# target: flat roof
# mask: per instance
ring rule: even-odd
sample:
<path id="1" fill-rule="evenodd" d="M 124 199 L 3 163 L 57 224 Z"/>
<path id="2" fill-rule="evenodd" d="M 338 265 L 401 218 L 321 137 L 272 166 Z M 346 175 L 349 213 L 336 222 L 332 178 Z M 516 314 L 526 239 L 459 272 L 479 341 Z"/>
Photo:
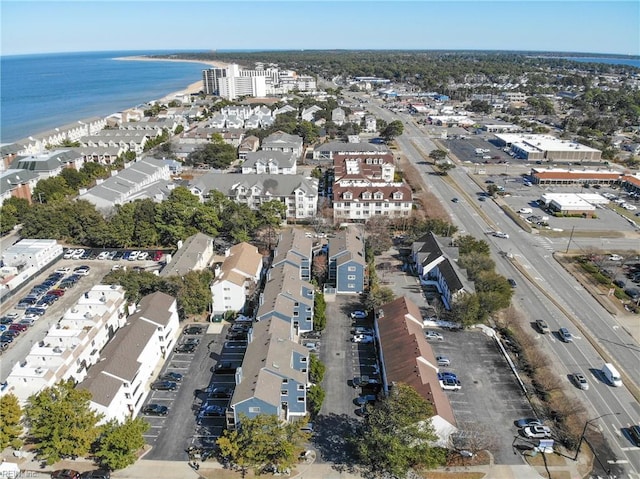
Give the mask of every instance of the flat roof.
<path id="1" fill-rule="evenodd" d="M 560 139 L 549 135 L 521 134 L 515 133 L 504 133 L 494 135 L 499 139 L 509 144 L 509 143 L 523 150 L 531 152 L 540 151 L 571 151 L 594 152 L 601 151 L 573 141 Z"/>

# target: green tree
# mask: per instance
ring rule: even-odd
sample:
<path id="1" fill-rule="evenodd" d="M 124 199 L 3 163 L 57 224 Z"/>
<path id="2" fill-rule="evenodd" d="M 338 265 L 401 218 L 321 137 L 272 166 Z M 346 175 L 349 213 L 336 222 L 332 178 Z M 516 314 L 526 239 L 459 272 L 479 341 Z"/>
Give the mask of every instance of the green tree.
<path id="1" fill-rule="evenodd" d="M 469 108 L 470 111 L 479 113 L 483 113 L 490 114 L 493 108 L 488 102 L 482 100 L 472 100 L 468 108 Z"/>
<path id="2" fill-rule="evenodd" d="M 214 134 L 211 142 L 199 149 L 194 151 L 188 155 L 185 163 L 188 165 L 207 165 L 212 168 L 219 169 L 224 169 L 231 165 L 236 158 L 236 150 L 232 145 L 226 144 L 220 134 Z"/>
<path id="3" fill-rule="evenodd" d="M 326 327 L 326 302 L 323 293 L 320 291 L 316 291 L 314 297 L 314 317 L 313 319 L 314 323 L 313 327 L 314 331 L 323 331 Z"/>
<path id="4" fill-rule="evenodd" d="M 395 296 L 394 291 L 387 287 L 381 287 L 374 283 L 370 288 L 365 298 L 364 302 L 366 310 L 374 310 L 385 304 L 394 300 Z"/>
<path id="5" fill-rule="evenodd" d="M 39 457 L 45 460 L 48 464 L 52 464 L 64 458 L 78 456 L 84 456 L 90 451 L 90 447 L 98 437 L 99 431 L 98 422 L 102 416 L 90 408 L 91 393 L 86 390 L 76 389 L 72 380 L 66 380 L 44 389 L 39 393 L 28 398 L 25 409 L 26 415 L 26 422 L 31 439 L 35 442 Z"/>
<path id="6" fill-rule="evenodd" d="M 389 395 L 368 409 L 368 413 L 359 429 L 354 442 L 361 464 L 368 466 L 375 474 L 390 474 L 396 477 L 404 477 L 412 467 L 433 468 L 443 465 L 445 458 L 445 451 L 431 445 L 437 438 L 429 419 L 433 414 L 432 406 L 410 386 L 399 382 L 394 386 Z"/>
<path id="7" fill-rule="evenodd" d="M 317 384 L 321 383 L 324 377 L 326 370 L 326 366 L 319 359 L 316 355 L 312 354 L 310 355 L 309 374 L 309 381 L 313 383 Z"/>
<path id="8" fill-rule="evenodd" d="M 239 425 L 235 431 L 225 430 L 222 435 L 217 441 L 221 454 L 244 471 L 252 467 L 258 473 L 265 465 L 274 465 L 279 469 L 289 468 L 296 463 L 300 453 L 304 450 L 303 446 L 309 438 L 309 434 L 300 430 L 302 420 L 291 423 L 282 423 L 276 415 L 261 414 L 251 419 L 241 414 Z"/>
<path id="9" fill-rule="evenodd" d="M 481 322 L 482 318 L 480 311 L 480 302 L 477 294 L 465 293 L 458 296 L 452 305 L 449 316 L 453 321 L 461 323 L 463 327 L 471 326 Z"/>
<path id="10" fill-rule="evenodd" d="M 102 433 L 98 440 L 95 455 L 101 465 L 109 470 L 115 470 L 122 469 L 134 463 L 137 459 L 136 452 L 144 446 L 145 442 L 143 435 L 149 428 L 150 424 L 141 418 L 127 418 L 125 422 L 121 424 L 114 420 L 109 421 L 103 428 Z"/>
<path id="11" fill-rule="evenodd" d="M 45 203 L 54 203 L 63 201 L 76 193 L 67 183 L 63 177 L 58 176 L 48 178 L 39 180 L 32 192 L 32 198 L 34 202 Z"/>
<path id="12" fill-rule="evenodd" d="M 286 217 L 287 208 L 285 204 L 278 200 L 272 200 L 260 204 L 258 210 L 258 216 L 259 226 L 266 226 L 276 228 L 280 226 L 282 222 Z"/>
<path id="13" fill-rule="evenodd" d="M 202 271 L 191 271 L 180 277 L 174 276 L 167 279 L 168 283 L 173 283 L 174 287 L 168 290 L 176 292 L 179 313 L 182 318 L 192 315 L 200 314 L 206 311 L 211 301 L 210 285 L 213 278 L 213 273 L 207 269 Z"/>
<path id="14" fill-rule="evenodd" d="M 308 389 L 307 394 L 307 406 L 311 417 L 315 417 L 320 411 L 325 398 L 326 394 L 325 390 L 318 384 L 314 384 Z"/>
<path id="15" fill-rule="evenodd" d="M 436 150 L 432 150 L 429 154 L 429 157 L 433 159 L 435 164 L 445 159 L 447 155 L 447 152 L 443 150 L 439 149 L 434 149 Z"/>
<path id="16" fill-rule="evenodd" d="M 395 120 L 390 123 L 382 130 L 380 134 L 386 141 L 390 141 L 399 136 L 403 134 L 404 130 L 404 124 L 399 120 Z"/>
<path id="17" fill-rule="evenodd" d="M 18 449 L 22 444 L 20 437 L 22 430 L 21 421 L 22 411 L 17 398 L 14 394 L 11 393 L 0 397 L 0 450 L 4 450 L 8 446 Z"/>
<path id="18" fill-rule="evenodd" d="M 479 240 L 471 235 L 465 235 L 460 237 L 456 240 L 456 244 L 459 250 L 459 254 L 462 255 L 467 254 L 472 252 L 476 252 L 485 255 L 490 255 L 490 248 L 488 243 L 484 240 Z"/>
<path id="19" fill-rule="evenodd" d="M 82 187 L 87 185 L 90 180 L 86 175 L 79 171 L 72 168 L 64 168 L 60 174 L 70 188 L 76 192 Z"/>
<path id="20" fill-rule="evenodd" d="M 448 175 L 448 173 L 450 170 L 455 168 L 455 164 L 454 164 L 450 162 L 441 162 L 434 165 L 434 167 L 438 170 L 440 175 L 444 176 Z"/>

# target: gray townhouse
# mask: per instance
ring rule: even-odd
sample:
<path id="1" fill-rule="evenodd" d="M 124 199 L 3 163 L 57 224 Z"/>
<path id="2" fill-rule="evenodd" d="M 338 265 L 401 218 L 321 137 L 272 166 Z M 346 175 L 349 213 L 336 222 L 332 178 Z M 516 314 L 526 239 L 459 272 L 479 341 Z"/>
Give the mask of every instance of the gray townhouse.
<path id="1" fill-rule="evenodd" d="M 317 214 L 318 192 L 318 183 L 316 179 L 306 178 L 300 175 L 264 174 L 231 174 L 212 170 L 191 183 L 189 187 L 191 192 L 205 199 L 213 189 L 219 191 L 231 200 L 245 204 L 252 209 L 257 209 L 262 203 L 274 200 L 284 203 L 287 208 L 286 218 L 296 219 L 311 218 Z"/>
<path id="2" fill-rule="evenodd" d="M 265 173 L 270 174 L 281 174 L 292 175 L 297 173 L 297 157 L 292 153 L 287 153 L 279 151 L 271 151 L 262 150 L 254 152 L 246 152 L 246 158 L 242 165 L 242 174 L 248 174 L 252 173 L 259 174 Z"/>
<path id="3" fill-rule="evenodd" d="M 277 131 L 266 137 L 262 142 L 262 149 L 268 151 L 279 151 L 287 153 L 293 153 L 296 157 L 300 157 L 302 155 L 303 147 L 303 139 L 298 136 L 285 133 L 281 131 Z"/>
<path id="4" fill-rule="evenodd" d="M 299 278 L 304 281 L 310 281 L 312 273 L 311 268 L 313 257 L 312 250 L 314 241 L 301 230 L 292 228 L 282 232 L 273 253 L 273 257 L 272 266 L 278 266 L 285 263 L 290 264 L 298 268 L 299 272 Z"/>
<path id="5" fill-rule="evenodd" d="M 239 423 L 242 414 L 252 419 L 260 414 L 275 415 L 283 421 L 292 421 L 307 415 L 306 398 L 306 391 L 308 380 L 309 350 L 290 339 L 290 325 L 285 321 L 276 317 L 255 323 L 249 335 L 249 340 L 242 366 L 236 373 L 236 386 L 230 402 L 230 409 L 227 416 L 227 428 L 234 429 Z"/>
<path id="6" fill-rule="evenodd" d="M 467 279 L 466 272 L 457 266 L 458 247 L 450 246 L 452 238 L 440 238 L 430 232 L 416 241 L 412 245 L 411 260 L 422 286 L 433 285 L 437 288 L 445 308 L 449 310 L 456 297 L 465 293 L 474 293 L 475 289 L 473 283 Z"/>
<path id="7" fill-rule="evenodd" d="M 313 330 L 314 306 L 314 287 L 311 283 L 301 280 L 298 268 L 292 264 L 282 263 L 268 270 L 264 289 L 260 296 L 258 309 L 256 315 L 256 321 L 262 321 L 274 317 L 279 318 L 290 324 L 292 338 L 300 333 Z"/>
<path id="8" fill-rule="evenodd" d="M 71 149 L 49 151 L 38 155 L 20 156 L 16 157 L 11 165 L 11 169 L 30 171 L 36 173 L 40 179 L 45 179 L 57 176 L 61 173 L 64 168 L 72 168 L 76 170 L 80 170 L 84 163 L 84 159 L 80 153 Z"/>
<path id="9" fill-rule="evenodd" d="M 335 294 L 360 294 L 364 292 L 367 284 L 367 267 L 364 250 L 364 240 L 362 234 L 357 226 L 350 226 L 339 231 L 334 237 L 329 239 L 328 248 L 328 275 L 329 283 L 335 286 Z"/>

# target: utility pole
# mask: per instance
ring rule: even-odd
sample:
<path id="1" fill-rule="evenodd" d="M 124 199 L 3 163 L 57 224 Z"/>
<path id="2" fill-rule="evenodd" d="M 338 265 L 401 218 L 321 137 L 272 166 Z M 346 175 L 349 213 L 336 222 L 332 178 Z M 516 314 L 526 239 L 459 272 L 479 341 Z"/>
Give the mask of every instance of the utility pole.
<path id="1" fill-rule="evenodd" d="M 570 237 L 568 241 L 567 247 L 565 253 L 566 254 L 568 254 L 570 245 L 574 234 L 575 226 L 573 226 L 571 232 Z"/>

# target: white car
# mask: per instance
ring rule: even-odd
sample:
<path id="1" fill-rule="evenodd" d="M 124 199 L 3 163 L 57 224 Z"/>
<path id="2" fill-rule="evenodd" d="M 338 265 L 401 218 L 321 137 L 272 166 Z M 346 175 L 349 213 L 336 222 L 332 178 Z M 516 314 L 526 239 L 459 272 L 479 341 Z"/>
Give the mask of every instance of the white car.
<path id="1" fill-rule="evenodd" d="M 451 378 L 452 377 L 445 377 L 445 378 L 439 381 L 440 385 L 443 390 L 447 390 L 456 391 L 461 389 L 461 384 L 459 380 Z"/>
<path id="2" fill-rule="evenodd" d="M 128 259 L 129 261 L 133 261 L 137 260 L 140 253 L 140 251 L 133 251 L 129 254 Z"/>
<path id="3" fill-rule="evenodd" d="M 358 343 L 372 343 L 374 339 L 373 336 L 360 334 L 361 335 L 356 335 L 351 338 L 351 342 Z"/>
<path id="4" fill-rule="evenodd" d="M 365 311 L 358 310 L 351 313 L 350 316 L 353 319 L 366 319 L 368 315 L 367 314 Z"/>
<path id="5" fill-rule="evenodd" d="M 437 365 L 440 366 L 450 366 L 451 363 L 450 362 L 449 358 L 445 356 L 439 355 L 440 356 L 436 356 Z"/>
<path id="6" fill-rule="evenodd" d="M 62 268 L 59 268 L 54 271 L 54 273 L 59 274 L 67 275 L 71 270 L 70 268 L 66 267 Z"/>
<path id="7" fill-rule="evenodd" d="M 69 249 L 64 253 L 63 258 L 64 259 L 71 259 L 76 250 L 74 249 Z"/>
<path id="8" fill-rule="evenodd" d="M 81 276 L 86 276 L 89 274 L 90 268 L 89 266 L 83 266 L 74 269 L 74 274 Z"/>
<path id="9" fill-rule="evenodd" d="M 437 332 L 433 331 L 426 331 L 425 334 L 426 339 L 433 339 L 441 341 L 444 340 L 443 335 Z"/>
<path id="10" fill-rule="evenodd" d="M 496 237 L 506 239 L 510 238 L 508 237 L 510 236 L 506 233 L 499 231 L 497 231 L 493 233 L 493 236 Z"/>
<path id="11" fill-rule="evenodd" d="M 96 259 L 101 260 L 105 260 L 108 258 L 109 254 L 109 252 L 107 251 L 103 251 L 99 253 Z"/>
<path id="12" fill-rule="evenodd" d="M 81 248 L 74 251 L 73 256 L 72 254 L 71 259 L 81 259 L 82 255 L 84 255 L 85 251 L 86 250 Z"/>
<path id="13" fill-rule="evenodd" d="M 613 261 L 619 261 L 623 260 L 623 257 L 617 254 L 611 254 L 608 258 L 608 260 Z"/>
<path id="14" fill-rule="evenodd" d="M 533 438 L 547 438 L 551 436 L 551 430 L 546 426 L 532 426 L 523 428 L 523 433 L 526 437 Z"/>
<path id="15" fill-rule="evenodd" d="M 143 251 L 144 252 L 140 252 L 137 258 L 137 260 L 141 260 L 140 261 L 148 259 L 149 254 L 148 253 Z"/>

